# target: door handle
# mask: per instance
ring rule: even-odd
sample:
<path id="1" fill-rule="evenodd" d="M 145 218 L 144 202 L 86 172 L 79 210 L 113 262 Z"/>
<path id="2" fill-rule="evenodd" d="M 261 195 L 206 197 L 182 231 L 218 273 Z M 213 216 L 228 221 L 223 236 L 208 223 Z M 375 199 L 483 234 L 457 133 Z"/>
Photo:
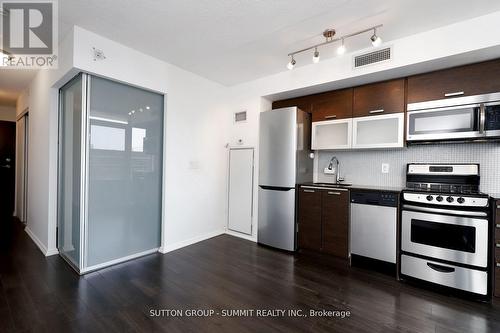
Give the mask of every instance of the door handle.
<path id="1" fill-rule="evenodd" d="M 369 111 L 370 114 L 383 113 L 384 111 L 384 109 L 379 109 L 377 110 L 373 110 Z"/>
<path id="2" fill-rule="evenodd" d="M 328 115 L 330 116 L 326 116 L 323 118 L 328 119 L 333 119 L 338 117 L 335 115 Z"/>
<path id="3" fill-rule="evenodd" d="M 315 191 L 313 190 L 308 190 L 304 189 L 303 192 L 310 193 L 315 193 Z"/>
<path id="4" fill-rule="evenodd" d="M 326 193 L 329 195 L 341 195 L 341 193 L 339 192 L 332 192 L 330 191 Z"/>
<path id="5" fill-rule="evenodd" d="M 457 92 L 445 93 L 444 96 L 446 97 L 450 97 L 464 95 L 464 91 L 459 91 Z"/>
<path id="6" fill-rule="evenodd" d="M 479 133 L 484 133 L 485 129 L 485 127 L 486 113 L 484 104 L 482 104 L 480 105 L 479 118 Z"/>
<path id="7" fill-rule="evenodd" d="M 0 167 L 9 169 L 12 167 L 9 165 L 3 165 Z"/>
<path id="8" fill-rule="evenodd" d="M 427 266 L 436 271 L 444 273 L 450 273 L 455 271 L 455 268 L 446 266 L 444 266 L 432 263 L 427 262 Z"/>

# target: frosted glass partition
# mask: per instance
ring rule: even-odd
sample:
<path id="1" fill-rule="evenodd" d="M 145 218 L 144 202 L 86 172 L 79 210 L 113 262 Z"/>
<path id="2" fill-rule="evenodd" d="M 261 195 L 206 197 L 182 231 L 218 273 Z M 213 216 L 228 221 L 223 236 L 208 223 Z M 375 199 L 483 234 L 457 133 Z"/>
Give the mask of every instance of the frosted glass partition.
<path id="1" fill-rule="evenodd" d="M 58 248 L 61 254 L 80 274 L 152 252 L 160 248 L 162 203 L 163 95 L 86 74 L 80 74 L 60 89 L 60 126 L 58 204 Z"/>
<path id="2" fill-rule="evenodd" d="M 81 160 L 81 135 L 82 121 L 84 117 L 82 107 L 84 90 L 82 80 L 82 75 L 78 75 L 60 90 L 59 161 L 58 203 L 58 245 L 59 253 L 77 269 L 81 268 L 80 234 L 81 208 Z"/>
<path id="3" fill-rule="evenodd" d="M 162 141 L 163 119 L 163 96 L 155 93 L 96 77 L 90 77 L 89 114 L 89 127 L 88 187 L 87 266 L 91 267 L 158 248 L 160 244 L 162 185 Z"/>

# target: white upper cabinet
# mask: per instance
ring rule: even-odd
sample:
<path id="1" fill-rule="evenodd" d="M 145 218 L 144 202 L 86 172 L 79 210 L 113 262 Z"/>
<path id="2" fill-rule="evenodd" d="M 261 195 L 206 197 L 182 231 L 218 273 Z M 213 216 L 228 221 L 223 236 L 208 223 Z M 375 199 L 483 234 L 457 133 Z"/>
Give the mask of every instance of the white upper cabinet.
<path id="1" fill-rule="evenodd" d="M 312 150 L 317 150 L 349 149 L 352 147 L 352 124 L 353 118 L 336 120 L 316 122 L 312 122 Z"/>
<path id="2" fill-rule="evenodd" d="M 356 149 L 381 148 L 399 148 L 404 146 L 404 112 L 383 115 L 353 118 L 353 142 L 352 147 Z"/>

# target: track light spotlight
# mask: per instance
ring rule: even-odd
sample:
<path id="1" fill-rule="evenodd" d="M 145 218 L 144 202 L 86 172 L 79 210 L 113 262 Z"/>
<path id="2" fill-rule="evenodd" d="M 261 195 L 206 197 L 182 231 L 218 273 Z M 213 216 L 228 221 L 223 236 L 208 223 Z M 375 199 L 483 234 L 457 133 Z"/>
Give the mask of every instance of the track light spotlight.
<path id="1" fill-rule="evenodd" d="M 320 57 L 319 52 L 317 48 L 315 48 L 315 51 L 312 59 L 313 63 L 318 63 L 320 59 Z"/>
<path id="2" fill-rule="evenodd" d="M 287 65 L 287 67 L 290 71 L 291 70 L 295 67 L 296 63 L 296 62 L 293 56 L 291 56 L 291 60 L 290 61 Z"/>
<path id="3" fill-rule="evenodd" d="M 372 43 L 373 46 L 376 47 L 382 44 L 382 39 L 378 36 L 377 36 L 376 32 L 376 28 L 374 28 L 374 33 L 371 37 L 370 39 Z"/>
<path id="4" fill-rule="evenodd" d="M 342 55 L 346 52 L 346 48 L 344 44 L 344 38 L 342 38 L 342 42 L 341 47 L 340 45 L 337 49 L 337 53 L 338 55 Z"/>

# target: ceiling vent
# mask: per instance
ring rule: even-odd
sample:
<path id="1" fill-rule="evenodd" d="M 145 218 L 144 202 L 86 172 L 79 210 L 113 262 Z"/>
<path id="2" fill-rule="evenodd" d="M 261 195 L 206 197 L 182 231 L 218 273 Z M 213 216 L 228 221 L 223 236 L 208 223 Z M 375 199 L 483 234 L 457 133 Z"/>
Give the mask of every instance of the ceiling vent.
<path id="1" fill-rule="evenodd" d="M 247 111 L 240 111 L 242 112 L 238 112 L 234 113 L 234 122 L 237 123 L 246 122 L 247 118 Z"/>
<path id="2" fill-rule="evenodd" d="M 386 61 L 391 60 L 392 54 L 392 50 L 391 46 L 386 48 L 380 49 L 375 51 L 360 55 L 354 57 L 354 68 L 358 68 L 372 64 L 378 63 Z"/>

